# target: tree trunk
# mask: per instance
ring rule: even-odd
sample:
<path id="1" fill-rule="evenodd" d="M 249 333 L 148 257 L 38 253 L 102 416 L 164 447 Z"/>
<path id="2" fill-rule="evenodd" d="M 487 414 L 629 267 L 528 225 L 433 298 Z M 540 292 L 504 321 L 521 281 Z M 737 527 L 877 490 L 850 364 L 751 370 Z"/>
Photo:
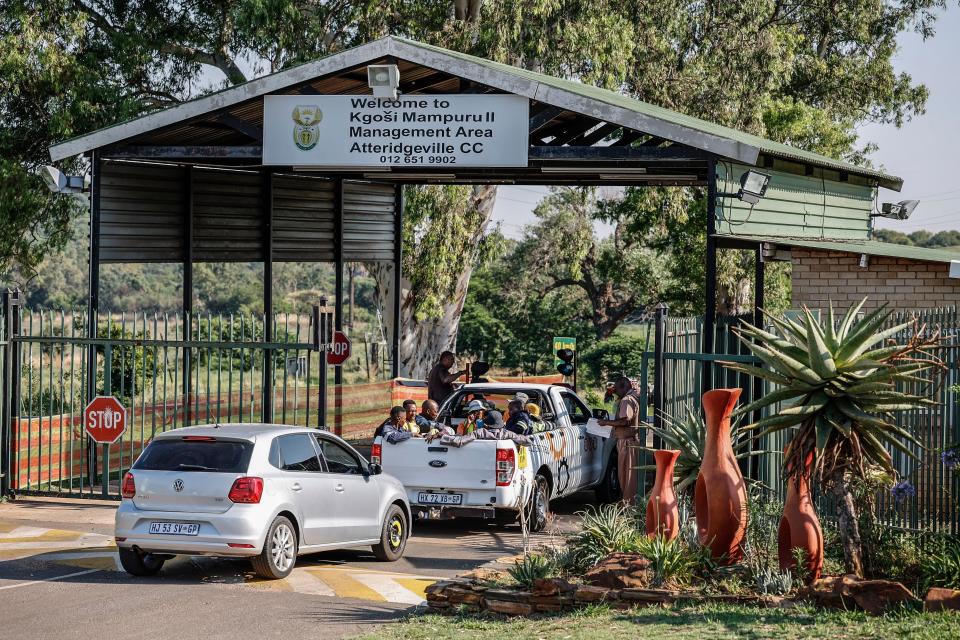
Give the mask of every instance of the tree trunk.
<path id="1" fill-rule="evenodd" d="M 455 351 L 460 319 L 474 265 L 474 255 L 463 263 L 453 291 L 439 317 L 418 320 L 415 315 L 415 304 L 418 292 L 412 291 L 410 280 L 401 278 L 400 341 L 400 353 L 399 372 L 401 377 L 424 379 L 443 351 Z M 393 270 L 391 264 L 380 262 L 367 265 L 376 282 L 375 292 L 384 320 L 384 328 L 389 349 L 392 338 L 393 316 Z M 472 233 L 470 245 L 475 247 L 485 233 L 491 218 L 496 198 L 496 185 L 477 185 L 473 190 L 471 197 L 482 217 L 482 221 Z"/>
<path id="2" fill-rule="evenodd" d="M 836 471 L 830 478 L 830 489 L 835 501 L 838 520 L 837 524 L 844 551 L 844 561 L 846 573 L 855 575 L 859 578 L 864 578 L 862 550 L 862 543 L 859 528 L 858 514 L 849 480 L 849 476 L 842 471 Z"/>

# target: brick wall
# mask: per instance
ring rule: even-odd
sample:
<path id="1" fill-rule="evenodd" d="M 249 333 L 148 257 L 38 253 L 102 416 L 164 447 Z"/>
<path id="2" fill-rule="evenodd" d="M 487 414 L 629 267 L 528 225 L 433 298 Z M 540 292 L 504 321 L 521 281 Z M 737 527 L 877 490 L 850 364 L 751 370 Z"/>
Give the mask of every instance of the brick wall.
<path id="1" fill-rule="evenodd" d="M 860 255 L 844 253 L 793 248 L 791 252 L 792 270 L 792 307 L 799 308 L 802 304 L 812 308 L 826 308 L 832 299 L 836 308 L 841 309 L 868 296 L 867 310 L 886 302 L 895 309 L 925 308 L 948 306 L 960 306 L 960 279 L 948 278 L 949 264 L 923 262 L 897 258 L 870 256 L 867 269 L 859 266 Z"/>

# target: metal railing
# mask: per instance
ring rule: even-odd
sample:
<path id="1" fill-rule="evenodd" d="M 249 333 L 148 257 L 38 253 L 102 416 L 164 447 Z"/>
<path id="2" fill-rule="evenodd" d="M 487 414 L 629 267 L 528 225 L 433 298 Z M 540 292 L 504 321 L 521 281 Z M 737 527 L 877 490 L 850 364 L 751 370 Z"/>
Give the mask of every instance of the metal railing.
<path id="1" fill-rule="evenodd" d="M 192 424 L 242 422 L 273 422 L 324 427 L 327 387 L 324 354 L 332 327 L 331 313 L 316 306 L 310 315 L 278 314 L 268 319 L 260 315 L 209 315 L 189 317 L 181 314 L 105 313 L 88 318 L 85 312 L 30 311 L 8 304 L 2 353 L 7 357 L 4 379 L 4 467 L 8 472 L 5 489 L 22 494 L 116 497 L 120 478 L 154 434 Z M 87 402 L 96 395 L 115 395 L 127 409 L 127 428 L 121 439 L 100 455 L 82 427 L 82 413 Z M 266 322 L 271 322 L 273 339 L 267 342 Z"/>

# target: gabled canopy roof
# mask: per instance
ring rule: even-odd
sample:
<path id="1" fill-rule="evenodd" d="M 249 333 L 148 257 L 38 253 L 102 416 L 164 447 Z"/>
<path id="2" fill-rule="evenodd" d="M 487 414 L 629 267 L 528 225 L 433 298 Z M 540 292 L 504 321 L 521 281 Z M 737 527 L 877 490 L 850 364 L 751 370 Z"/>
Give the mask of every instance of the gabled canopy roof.
<path id="1" fill-rule="evenodd" d="M 317 79 L 353 70 L 373 61 L 392 58 L 501 91 L 517 94 L 557 109 L 595 119 L 610 126 L 618 126 L 649 134 L 653 139 L 681 145 L 749 165 L 757 165 L 761 155 L 801 164 L 865 178 L 878 185 L 897 190 L 903 185 L 900 178 L 779 143 L 633 99 L 612 91 L 521 69 L 453 51 L 391 36 L 184 103 L 53 145 L 49 151 L 54 161 L 143 137 L 163 129 L 188 125 L 193 120 L 218 111 L 231 111 L 271 93 L 293 93 L 307 85 Z M 438 86 L 442 80 L 422 76 L 420 85 L 410 83 L 415 92 Z M 355 87 L 341 86 L 335 93 L 353 93 L 366 86 L 363 78 L 353 78 Z M 232 128 L 243 130 L 242 123 Z"/>

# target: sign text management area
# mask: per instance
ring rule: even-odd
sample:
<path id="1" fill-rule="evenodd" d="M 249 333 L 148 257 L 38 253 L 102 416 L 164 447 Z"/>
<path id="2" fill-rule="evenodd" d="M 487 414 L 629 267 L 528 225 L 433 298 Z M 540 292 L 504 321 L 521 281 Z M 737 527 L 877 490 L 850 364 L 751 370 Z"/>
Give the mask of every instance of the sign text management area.
<path id="1" fill-rule="evenodd" d="M 418 167 L 425 166 L 504 167 L 527 166 L 529 103 L 526 97 L 511 95 L 419 95 L 401 96 L 395 100 L 361 96 L 278 96 L 264 97 L 263 163 L 267 165 L 379 168 L 386 166 Z"/>

